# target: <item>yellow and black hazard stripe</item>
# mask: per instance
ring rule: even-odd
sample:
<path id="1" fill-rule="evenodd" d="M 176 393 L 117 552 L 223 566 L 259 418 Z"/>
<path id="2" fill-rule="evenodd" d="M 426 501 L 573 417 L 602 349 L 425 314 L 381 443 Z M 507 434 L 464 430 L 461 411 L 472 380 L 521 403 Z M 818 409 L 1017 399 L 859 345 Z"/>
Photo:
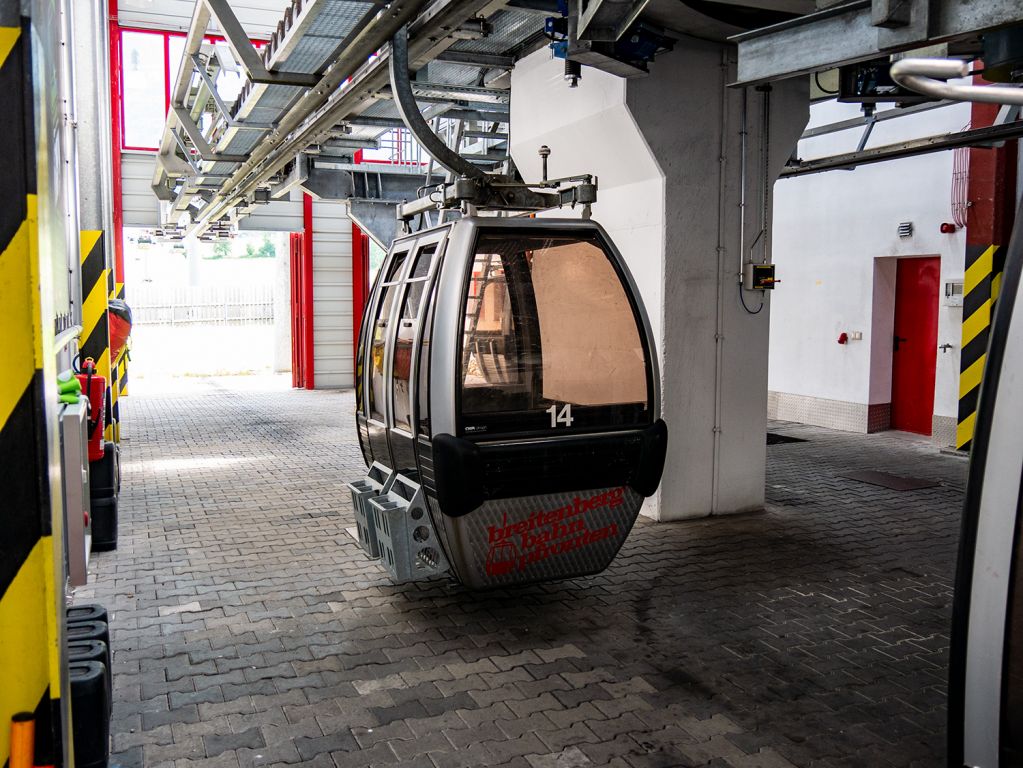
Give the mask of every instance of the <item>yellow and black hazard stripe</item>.
<path id="1" fill-rule="evenodd" d="M 997 301 L 1001 286 L 1007 250 L 1008 249 L 996 246 L 992 256 L 992 268 L 991 295 L 993 303 Z"/>
<path id="2" fill-rule="evenodd" d="M 118 383 L 117 388 L 118 390 L 115 396 L 115 401 L 128 395 L 128 391 L 127 384 L 128 380 L 127 373 L 127 366 L 129 356 L 127 346 L 122 352 L 119 360 L 111 360 L 114 367 L 114 376 Z M 116 282 L 116 278 L 112 270 L 109 278 L 113 283 L 113 289 L 110 294 L 111 299 L 125 300 L 125 287 L 123 282 Z M 120 419 L 118 414 L 116 427 L 119 432 Z"/>
<path id="3" fill-rule="evenodd" d="M 80 346 L 81 361 L 91 357 L 95 360 L 97 373 L 107 381 L 105 441 L 116 440 L 119 436 L 119 411 L 116 398 L 118 390 L 115 386 L 111 362 L 108 308 L 108 299 L 113 290 L 112 272 L 107 266 L 103 231 L 87 230 L 80 233 L 81 260 L 82 332 Z"/>
<path id="4" fill-rule="evenodd" d="M 126 348 L 117 363 L 117 376 L 119 392 L 118 395 L 119 399 L 128 396 L 128 362 L 129 354 Z"/>
<path id="5" fill-rule="evenodd" d="M 1004 249 L 997 245 L 968 245 L 966 251 L 966 264 L 963 293 L 962 344 L 961 349 L 959 399 L 956 438 L 956 447 L 961 450 L 969 450 L 975 428 L 977 403 L 985 360 L 993 306 L 1000 285 L 1001 267 L 1004 263 Z"/>
<path id="6" fill-rule="evenodd" d="M 57 607 L 62 596 L 57 588 L 62 561 L 55 561 L 54 551 L 63 549 L 54 538 L 48 463 L 48 436 L 44 379 L 43 323 L 40 287 L 32 74 L 29 27 L 26 21 L 22 26 L 0 26 L 0 135 L 4 135 L 5 151 L 0 154 L 0 336 L 4 341 L 4 372 L 0 379 L 0 464 L 3 468 L 4 492 L 0 512 L 0 750 L 0 765 L 9 759 L 11 716 L 24 711 L 36 712 L 35 764 L 54 765 L 61 763 L 60 670 L 60 630 Z M 0 8 L 0 24 L 9 20 L 10 7 Z"/>

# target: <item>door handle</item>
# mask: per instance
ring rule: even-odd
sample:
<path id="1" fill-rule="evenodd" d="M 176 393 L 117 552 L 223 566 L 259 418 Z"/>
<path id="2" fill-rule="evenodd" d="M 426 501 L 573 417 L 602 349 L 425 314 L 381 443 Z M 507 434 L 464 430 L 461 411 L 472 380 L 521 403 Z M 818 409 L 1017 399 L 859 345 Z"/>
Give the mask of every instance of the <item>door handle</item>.
<path id="1" fill-rule="evenodd" d="M 900 347 L 900 343 L 908 341 L 908 338 L 902 337 L 897 336 L 899 335 L 893 335 L 893 351 L 899 351 Z"/>

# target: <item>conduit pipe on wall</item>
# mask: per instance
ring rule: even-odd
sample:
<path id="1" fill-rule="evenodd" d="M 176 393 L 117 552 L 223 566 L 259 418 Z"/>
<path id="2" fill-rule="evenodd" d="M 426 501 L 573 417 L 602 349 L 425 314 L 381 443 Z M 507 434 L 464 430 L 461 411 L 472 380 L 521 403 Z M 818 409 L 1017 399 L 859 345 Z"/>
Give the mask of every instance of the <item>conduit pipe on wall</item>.
<path id="1" fill-rule="evenodd" d="M 748 87 L 742 87 L 742 95 L 740 124 L 740 165 L 739 212 L 739 264 L 737 278 L 741 286 L 745 262 L 745 239 L 747 162 L 746 158 L 748 135 Z"/>
<path id="2" fill-rule="evenodd" d="M 722 417 L 722 396 L 724 361 L 724 293 L 727 287 L 726 274 L 726 196 L 728 124 L 728 83 L 729 63 L 726 49 L 722 49 L 720 66 L 721 78 L 719 89 L 721 94 L 718 171 L 718 227 L 716 253 L 717 259 L 716 284 L 714 400 L 711 506 L 711 513 L 717 513 L 719 506 Z M 745 153 L 745 138 L 743 134 L 742 145 Z M 747 128 L 743 122 L 743 132 Z"/>
<path id="3" fill-rule="evenodd" d="M 70 0 L 64 0 L 60 6 L 62 50 L 60 56 L 61 74 L 59 88 L 63 106 L 63 122 L 61 139 L 65 155 L 64 175 L 66 180 L 65 221 L 66 244 L 65 249 L 67 255 L 72 319 L 76 324 L 82 321 L 82 305 L 84 298 L 79 277 L 80 253 L 80 241 L 78 159 L 78 120 L 75 88 L 76 72 L 74 57 L 74 3 Z"/>

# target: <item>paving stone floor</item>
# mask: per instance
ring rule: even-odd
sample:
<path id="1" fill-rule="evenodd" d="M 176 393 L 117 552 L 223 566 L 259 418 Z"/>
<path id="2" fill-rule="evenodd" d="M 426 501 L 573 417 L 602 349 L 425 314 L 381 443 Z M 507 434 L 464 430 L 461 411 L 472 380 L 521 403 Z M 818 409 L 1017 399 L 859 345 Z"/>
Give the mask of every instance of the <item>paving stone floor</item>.
<path id="1" fill-rule="evenodd" d="M 669 525 L 640 522 L 613 566 L 598 577 L 475 595 L 446 580 L 394 587 L 344 530 L 353 523 L 343 485 L 363 470 L 354 434 L 351 393 L 288 391 L 279 379 L 179 379 L 178 391 L 137 391 L 122 405 L 125 421 L 120 547 L 93 560 L 94 584 L 78 593 L 77 602 L 100 601 L 112 611 L 115 705 L 112 729 L 114 760 L 127 768 L 298 764 L 326 768 L 373 766 L 572 768 L 583 766 L 712 766 L 739 768 L 794 766 L 937 766 L 942 764 L 950 590 L 966 462 L 900 436 L 855 435 L 790 424 L 771 428 L 809 441 L 768 447 L 768 512 Z M 876 469 L 941 481 L 934 488 L 900 493 L 838 477 L 854 469 Z"/>

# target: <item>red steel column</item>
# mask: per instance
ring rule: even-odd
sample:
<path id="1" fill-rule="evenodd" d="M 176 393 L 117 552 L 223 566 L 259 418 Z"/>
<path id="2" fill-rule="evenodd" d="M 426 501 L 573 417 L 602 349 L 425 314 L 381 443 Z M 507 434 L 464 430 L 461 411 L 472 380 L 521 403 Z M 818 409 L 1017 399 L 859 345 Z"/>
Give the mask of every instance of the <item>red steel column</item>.
<path id="1" fill-rule="evenodd" d="M 1013 226 L 1016 179 L 1017 142 L 1013 140 L 994 148 L 971 148 L 969 152 L 967 225 L 963 299 L 962 337 L 960 355 L 960 378 L 956 446 L 959 450 L 969 450 L 974 432 L 978 395 L 983 374 L 992 309 L 1000 286 L 1005 250 Z M 973 103 L 971 115 L 971 128 L 991 126 L 997 114 L 999 106 Z M 983 82 L 978 75 L 974 81 Z"/>
<path id="2" fill-rule="evenodd" d="M 121 121 L 122 110 L 121 73 L 121 51 L 120 30 L 118 20 L 118 0 L 108 0 L 108 21 L 110 52 L 110 62 L 112 161 L 113 194 L 112 209 L 113 218 L 114 272 L 115 284 L 123 284 L 124 280 L 123 209 L 121 167 L 122 128 Z"/>
<path id="3" fill-rule="evenodd" d="M 365 307 L 368 296 L 368 237 L 353 220 L 352 225 L 352 285 L 353 307 L 353 361 L 357 360 L 359 337 Z"/>
<path id="4" fill-rule="evenodd" d="M 315 389 L 314 328 L 313 262 L 313 199 L 308 193 L 303 195 L 303 215 L 304 233 L 303 237 L 302 306 L 304 331 L 303 336 L 305 365 L 303 370 L 305 375 L 303 385 L 307 389 Z"/>

